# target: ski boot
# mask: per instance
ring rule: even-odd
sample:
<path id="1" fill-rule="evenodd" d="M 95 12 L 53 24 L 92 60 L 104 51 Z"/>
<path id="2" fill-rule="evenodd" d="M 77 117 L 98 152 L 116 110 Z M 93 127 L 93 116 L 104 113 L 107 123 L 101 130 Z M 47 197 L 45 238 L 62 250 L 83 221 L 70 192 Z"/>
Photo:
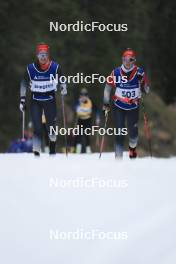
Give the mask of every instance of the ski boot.
<path id="1" fill-rule="evenodd" d="M 40 152 L 38 151 L 33 151 L 35 157 L 40 157 Z"/>
<path id="2" fill-rule="evenodd" d="M 77 144 L 76 147 L 76 153 L 79 154 L 80 154 L 82 149 L 82 145 L 81 144 Z"/>
<path id="3" fill-rule="evenodd" d="M 129 158 L 132 159 L 136 158 L 137 156 L 136 147 L 134 148 L 129 147 Z"/>
<path id="4" fill-rule="evenodd" d="M 92 154 L 91 147 L 90 146 L 86 146 L 86 153 L 90 154 L 91 152 Z"/>

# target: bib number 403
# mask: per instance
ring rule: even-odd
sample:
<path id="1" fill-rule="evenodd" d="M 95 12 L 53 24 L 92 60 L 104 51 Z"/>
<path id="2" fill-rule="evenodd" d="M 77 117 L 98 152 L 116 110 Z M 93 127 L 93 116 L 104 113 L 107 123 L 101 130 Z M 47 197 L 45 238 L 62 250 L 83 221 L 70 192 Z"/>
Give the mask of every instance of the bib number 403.
<path id="1" fill-rule="evenodd" d="M 130 98 L 134 98 L 136 94 L 134 90 L 132 91 L 122 91 L 122 97 Z"/>

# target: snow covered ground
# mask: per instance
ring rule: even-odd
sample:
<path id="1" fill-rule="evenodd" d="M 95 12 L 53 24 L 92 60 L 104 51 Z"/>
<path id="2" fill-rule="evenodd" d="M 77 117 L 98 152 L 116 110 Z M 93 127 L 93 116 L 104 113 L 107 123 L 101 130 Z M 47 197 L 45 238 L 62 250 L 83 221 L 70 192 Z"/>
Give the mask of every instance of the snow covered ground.
<path id="1" fill-rule="evenodd" d="M 61 154 L 57 154 L 55 158 L 44 154 L 38 159 L 29 154 L 0 154 L 0 263 L 5 264 L 114 264 L 176 264 L 176 158 L 163 159 L 155 158 L 142 158 L 132 161 L 127 158 L 120 162 L 115 161 L 113 153 L 103 154 L 102 159 L 98 160 L 98 154 L 84 155 L 69 154 L 68 158 Z M 106 234 L 119 234 L 115 238 Z"/>

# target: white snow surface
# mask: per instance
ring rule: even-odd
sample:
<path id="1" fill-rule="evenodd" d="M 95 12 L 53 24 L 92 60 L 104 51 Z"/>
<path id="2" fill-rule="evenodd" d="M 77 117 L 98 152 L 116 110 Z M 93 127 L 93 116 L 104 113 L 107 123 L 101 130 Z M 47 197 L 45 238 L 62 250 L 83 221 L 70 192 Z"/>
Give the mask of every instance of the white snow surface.
<path id="1" fill-rule="evenodd" d="M 46 154 L 42 154 L 40 158 L 36 158 L 31 154 L 0 154 L 0 263 L 5 264 L 126 264 L 176 264 L 176 157 L 166 158 L 139 158 L 135 160 L 129 160 L 127 156 L 121 161 L 114 160 L 114 153 L 103 153 L 101 160 L 96 153 L 79 155 L 69 154 L 67 158 L 64 154 L 58 154 L 54 157 L 50 157 Z M 85 232 L 95 230 L 99 232 L 125 232 L 127 235 L 126 239 L 64 239 L 57 239 L 51 236 L 51 231 L 58 232 L 74 232 L 80 230 Z M 58 185 L 54 183 L 72 183 L 76 180 L 82 183 L 94 180 L 98 184 L 94 186 Z M 113 187 L 101 185 L 111 180 L 120 185 Z"/>

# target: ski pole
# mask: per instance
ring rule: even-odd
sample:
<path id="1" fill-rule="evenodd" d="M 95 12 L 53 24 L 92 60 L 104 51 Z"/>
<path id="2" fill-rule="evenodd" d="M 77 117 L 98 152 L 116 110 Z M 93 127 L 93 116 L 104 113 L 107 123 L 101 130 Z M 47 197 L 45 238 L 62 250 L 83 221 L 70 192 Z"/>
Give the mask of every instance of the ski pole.
<path id="1" fill-rule="evenodd" d="M 25 141 L 25 109 L 22 113 L 22 141 Z"/>
<path id="2" fill-rule="evenodd" d="M 100 144 L 100 139 L 98 133 L 96 136 L 96 141 L 95 142 L 96 148 L 98 148 Z"/>
<path id="3" fill-rule="evenodd" d="M 103 151 L 104 145 L 105 135 L 103 135 L 101 140 L 100 147 L 99 158 L 100 160 Z M 105 117 L 104 130 L 106 130 L 108 118 L 108 110 L 105 110 Z"/>
<path id="4" fill-rule="evenodd" d="M 100 136 L 97 132 L 95 143 L 96 148 L 99 149 L 100 143 Z M 95 125 L 99 127 L 100 123 L 100 119 L 97 123 L 97 120 L 95 124 L 97 124 Z"/>
<path id="5" fill-rule="evenodd" d="M 144 133 L 146 138 L 148 142 L 149 152 L 151 157 L 153 156 L 152 149 L 151 134 L 150 128 L 148 122 L 148 116 L 145 109 L 145 106 L 143 96 L 141 99 L 141 103 L 143 112 L 144 124 Z"/>
<path id="6" fill-rule="evenodd" d="M 62 109 L 63 119 L 64 129 L 66 129 L 66 119 L 65 110 L 64 95 L 61 95 Z M 68 156 L 68 145 L 67 140 L 67 136 L 65 133 L 65 144 L 66 156 Z"/>

